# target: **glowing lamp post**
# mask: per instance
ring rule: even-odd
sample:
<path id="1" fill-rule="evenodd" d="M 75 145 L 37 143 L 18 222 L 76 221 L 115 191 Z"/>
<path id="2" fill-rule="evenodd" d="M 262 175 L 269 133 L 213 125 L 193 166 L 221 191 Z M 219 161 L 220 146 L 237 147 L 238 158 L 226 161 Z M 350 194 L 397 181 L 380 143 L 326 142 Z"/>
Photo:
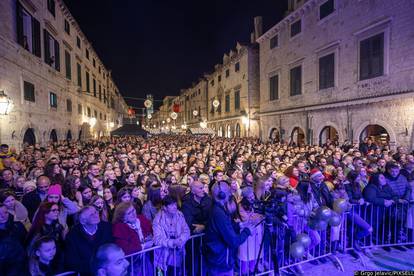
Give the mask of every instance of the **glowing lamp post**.
<path id="1" fill-rule="evenodd" d="M 93 128 L 95 125 L 97 120 L 95 119 L 97 118 L 90 118 L 89 121 L 90 126 Z"/>
<path id="2" fill-rule="evenodd" d="M 0 115 L 6 115 L 11 112 L 13 105 L 13 103 L 11 99 L 7 96 L 3 90 L 1 90 L 0 93 Z"/>

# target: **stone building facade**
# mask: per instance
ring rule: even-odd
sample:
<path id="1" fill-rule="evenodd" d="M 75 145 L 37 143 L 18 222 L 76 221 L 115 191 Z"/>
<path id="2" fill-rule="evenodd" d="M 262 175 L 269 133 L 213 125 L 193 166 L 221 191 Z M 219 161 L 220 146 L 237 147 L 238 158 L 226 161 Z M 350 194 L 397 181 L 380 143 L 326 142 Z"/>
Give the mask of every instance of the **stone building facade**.
<path id="1" fill-rule="evenodd" d="M 391 147 L 399 144 L 413 149 L 414 125 L 414 33 L 413 1 L 399 1 L 379 0 L 365 1 L 343 0 L 319 0 L 295 1 L 289 1 L 290 13 L 257 40 L 260 45 L 260 111 L 261 137 L 265 140 L 282 140 L 297 143 L 324 144 L 327 139 L 336 140 L 341 143 L 346 140 L 358 143 L 366 137 L 371 137 L 379 143 L 389 143 Z"/>
<path id="2" fill-rule="evenodd" d="M 2 143 L 7 143 L 16 147 L 21 147 L 23 142 L 43 144 L 50 141 L 70 139 L 84 139 L 106 135 L 113 129 L 121 125 L 123 116 L 126 112 L 127 106 L 111 76 L 111 71 L 106 68 L 83 33 L 62 0 L 5 0 L 0 2 L 0 90 L 5 92 L 14 104 L 12 111 L 7 115 L 0 116 L 0 139 Z"/>
<path id="3" fill-rule="evenodd" d="M 253 136 L 258 137 L 259 133 L 259 122 L 257 114 L 259 110 L 259 98 L 260 94 L 259 89 L 259 50 L 257 44 L 242 45 L 238 42 L 236 48 L 223 56 L 223 63 L 215 66 L 214 72 L 206 76 L 208 96 L 208 127 L 213 129 L 219 137 L 240 137 Z M 213 105 L 218 102 L 218 106 Z"/>

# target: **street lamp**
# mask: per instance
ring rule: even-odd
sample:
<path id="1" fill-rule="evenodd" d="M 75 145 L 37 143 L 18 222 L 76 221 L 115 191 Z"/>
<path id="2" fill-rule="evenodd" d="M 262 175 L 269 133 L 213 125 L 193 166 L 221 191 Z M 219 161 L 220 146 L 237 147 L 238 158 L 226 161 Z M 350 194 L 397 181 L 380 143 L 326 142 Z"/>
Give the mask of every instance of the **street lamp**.
<path id="1" fill-rule="evenodd" d="M 198 111 L 197 110 L 193 110 L 193 116 L 197 117 L 196 116 L 198 115 Z"/>
<path id="2" fill-rule="evenodd" d="M 5 94 L 4 90 L 0 90 L 0 115 L 6 115 L 12 110 L 13 104 L 12 100 Z"/>
<path id="3" fill-rule="evenodd" d="M 242 123 L 247 126 L 249 124 L 249 120 L 248 116 L 243 116 L 242 119 Z"/>
<path id="4" fill-rule="evenodd" d="M 95 126 L 97 120 L 95 120 L 97 119 L 93 117 L 89 119 L 89 123 L 92 128 Z"/>
<path id="5" fill-rule="evenodd" d="M 148 114 L 147 118 L 150 119 L 152 118 L 152 115 L 150 114 Z"/>
<path id="6" fill-rule="evenodd" d="M 216 99 L 213 101 L 213 106 L 216 108 L 220 105 L 220 101 Z"/>

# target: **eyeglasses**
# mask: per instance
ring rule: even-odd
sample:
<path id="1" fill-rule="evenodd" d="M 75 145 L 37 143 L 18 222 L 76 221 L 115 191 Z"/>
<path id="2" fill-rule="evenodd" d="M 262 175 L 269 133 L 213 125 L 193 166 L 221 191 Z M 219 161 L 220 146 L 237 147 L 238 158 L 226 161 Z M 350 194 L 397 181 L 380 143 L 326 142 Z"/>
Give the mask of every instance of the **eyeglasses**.
<path id="1" fill-rule="evenodd" d="M 51 209 L 50 212 L 59 212 L 59 209 Z"/>

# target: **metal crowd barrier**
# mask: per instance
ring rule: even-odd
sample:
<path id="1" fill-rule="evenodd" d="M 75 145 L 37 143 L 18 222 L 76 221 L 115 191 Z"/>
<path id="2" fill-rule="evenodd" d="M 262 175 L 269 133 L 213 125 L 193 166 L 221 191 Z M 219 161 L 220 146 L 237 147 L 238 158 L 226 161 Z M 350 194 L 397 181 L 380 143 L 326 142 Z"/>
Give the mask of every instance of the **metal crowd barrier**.
<path id="1" fill-rule="evenodd" d="M 316 230 L 311 229 L 307 224 L 307 220 L 302 217 L 296 217 L 289 223 L 273 227 L 274 235 L 269 235 L 269 229 L 263 224 L 256 227 L 256 232 L 243 244 L 234 253 L 237 260 L 234 270 L 239 276 L 262 275 L 274 275 L 276 269 L 282 271 L 298 269 L 303 263 L 332 262 L 340 270 L 344 272 L 344 268 L 337 254 L 352 251 L 360 258 L 363 266 L 365 263 L 363 251 L 378 247 L 401 246 L 414 244 L 414 203 L 397 203 L 389 207 L 375 206 L 371 204 L 353 205 L 348 211 L 341 215 L 341 221 L 339 225 Z M 176 276 L 186 275 L 191 276 L 206 275 L 206 270 L 201 249 L 203 242 L 203 234 L 199 234 L 190 237 L 185 247 L 185 254 L 179 263 L 175 262 L 179 249 L 172 249 L 170 257 L 174 264 L 168 274 Z M 155 265 L 154 258 L 157 254 L 157 250 L 162 250 L 162 246 L 157 246 L 126 256 L 130 264 L 129 271 L 131 275 L 167 275 L 166 273 L 160 274 Z M 311 238 L 311 243 L 302 256 L 297 258 L 292 257 L 290 250 L 291 245 L 295 242 L 298 234 L 306 234 Z M 263 236 L 265 240 L 261 253 L 260 246 Z M 275 265 L 272 253 L 277 257 L 277 265 Z"/>

